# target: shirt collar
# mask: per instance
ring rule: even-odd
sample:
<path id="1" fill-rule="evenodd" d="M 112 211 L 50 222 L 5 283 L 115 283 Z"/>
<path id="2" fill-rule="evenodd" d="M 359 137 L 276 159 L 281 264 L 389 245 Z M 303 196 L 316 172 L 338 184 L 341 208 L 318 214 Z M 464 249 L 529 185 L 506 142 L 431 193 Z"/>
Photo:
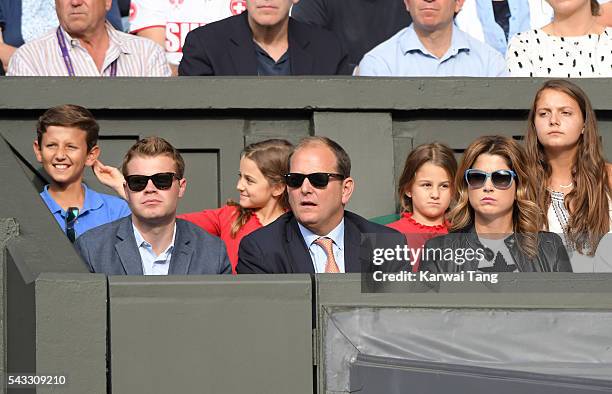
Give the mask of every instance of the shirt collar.
<path id="1" fill-rule="evenodd" d="M 137 228 L 132 221 L 132 225 L 135 238 L 137 247 L 140 248 L 140 247 L 151 248 L 152 245 L 145 240 Z M 168 253 L 173 249 L 175 241 L 176 233 L 176 224 L 175 222 L 174 227 L 172 240 L 171 242 L 164 252 L 160 253 L 160 255 L 163 255 L 164 253 Z"/>
<path id="2" fill-rule="evenodd" d="M 337 247 L 341 250 L 344 244 L 344 218 L 342 218 L 341 222 L 333 229 L 326 235 L 321 236 L 314 233 L 304 226 L 298 222 L 298 226 L 301 233 L 309 249 L 318 238 L 327 237 L 331 239 Z"/>
<path id="3" fill-rule="evenodd" d="M 93 190 L 89 189 L 83 182 L 81 185 L 85 193 L 84 197 L 83 208 L 79 211 L 79 215 L 80 215 L 89 210 L 94 210 L 98 209 L 103 206 L 104 202 L 99 194 Z M 40 194 L 51 212 L 55 214 L 59 212 L 63 216 L 65 216 L 65 212 L 50 195 L 48 191 L 49 185 L 45 185 L 42 193 Z"/>
<path id="4" fill-rule="evenodd" d="M 412 23 L 401 35 L 399 40 L 400 42 L 400 48 L 405 56 L 408 52 L 419 51 L 426 55 L 434 56 L 423 45 L 415 31 Z M 455 55 L 461 51 L 469 51 L 470 49 L 468 40 L 465 33 L 463 32 L 453 23 L 452 30 L 451 44 L 445 55 L 440 60 L 444 60 Z"/>
<path id="5" fill-rule="evenodd" d="M 106 53 L 109 53 L 116 48 L 120 52 L 126 54 L 131 53 L 125 42 L 123 38 L 113 26 L 107 21 L 105 24 L 106 30 L 109 36 L 109 47 Z M 64 37 L 66 42 L 70 49 L 76 47 L 81 47 L 79 40 L 71 37 L 60 25 L 60 32 Z"/>

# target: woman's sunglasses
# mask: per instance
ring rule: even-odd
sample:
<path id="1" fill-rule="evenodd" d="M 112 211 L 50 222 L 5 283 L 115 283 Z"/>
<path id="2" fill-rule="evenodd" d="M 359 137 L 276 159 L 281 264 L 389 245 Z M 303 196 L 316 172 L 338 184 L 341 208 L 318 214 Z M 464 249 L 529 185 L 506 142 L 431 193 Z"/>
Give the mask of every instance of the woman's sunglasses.
<path id="1" fill-rule="evenodd" d="M 174 179 L 180 179 L 175 173 L 169 172 L 163 173 L 157 173 L 153 175 L 149 176 L 143 175 L 130 175 L 125 177 L 127 185 L 130 190 L 134 192 L 139 192 L 145 189 L 148 182 L 150 178 L 156 188 L 160 190 L 165 190 L 169 189 L 172 185 Z"/>
<path id="2" fill-rule="evenodd" d="M 516 176 L 515 172 L 511 170 L 498 170 L 491 172 L 491 173 L 475 169 L 469 169 L 465 171 L 465 179 L 469 187 L 476 189 L 483 187 L 486 182 L 487 178 L 491 177 L 491 181 L 494 187 L 501 190 L 505 190 L 511 187 L 513 180 Z"/>
<path id="3" fill-rule="evenodd" d="M 296 188 L 301 187 L 305 179 L 307 178 L 312 186 L 316 188 L 324 188 L 328 185 L 330 178 L 336 178 L 342 180 L 346 178 L 341 174 L 327 173 L 313 173 L 309 174 L 295 173 L 289 173 L 284 175 L 287 186 L 292 188 Z"/>

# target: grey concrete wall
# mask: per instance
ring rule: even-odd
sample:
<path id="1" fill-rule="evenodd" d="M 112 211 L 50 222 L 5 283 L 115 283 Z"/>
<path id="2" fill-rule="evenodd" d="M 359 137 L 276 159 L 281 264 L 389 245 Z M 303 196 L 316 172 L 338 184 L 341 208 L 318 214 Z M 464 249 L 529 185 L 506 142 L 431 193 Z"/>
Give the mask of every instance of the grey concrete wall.
<path id="1" fill-rule="evenodd" d="M 271 275 L 266 276 L 227 277 L 211 276 L 177 277 L 109 277 L 110 305 L 110 343 L 112 392 L 117 393 L 204 393 L 313 394 L 312 353 L 312 296 L 311 281 L 308 275 Z"/>

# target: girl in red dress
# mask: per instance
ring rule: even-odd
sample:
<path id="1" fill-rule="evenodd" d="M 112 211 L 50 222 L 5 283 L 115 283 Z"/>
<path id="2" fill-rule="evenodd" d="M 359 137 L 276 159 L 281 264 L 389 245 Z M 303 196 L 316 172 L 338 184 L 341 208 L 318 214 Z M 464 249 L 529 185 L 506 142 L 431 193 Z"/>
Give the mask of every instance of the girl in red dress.
<path id="1" fill-rule="evenodd" d="M 432 143 L 419 146 L 408 155 L 402 174 L 399 180 L 398 193 L 401 209 L 401 218 L 397 221 L 387 225 L 405 234 L 407 239 L 408 245 L 413 250 L 421 249 L 426 241 L 436 236 L 448 233 L 449 224 L 445 217 L 453 198 L 453 181 L 457 168 L 457 163 L 452 150 L 448 146 L 438 143 Z M 413 263 L 412 271 L 417 273 L 419 265 L 419 257 Z"/>

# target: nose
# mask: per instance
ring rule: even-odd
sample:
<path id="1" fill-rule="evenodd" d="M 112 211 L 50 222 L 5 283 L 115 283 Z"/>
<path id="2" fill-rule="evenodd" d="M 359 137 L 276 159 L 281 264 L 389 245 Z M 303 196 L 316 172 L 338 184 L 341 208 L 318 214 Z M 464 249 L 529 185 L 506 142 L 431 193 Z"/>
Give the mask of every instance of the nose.
<path id="1" fill-rule="evenodd" d="M 242 177 L 239 177 L 239 178 L 236 185 L 236 189 L 240 192 L 244 191 L 245 190 L 243 182 Z"/>
<path id="2" fill-rule="evenodd" d="M 313 187 L 310 183 L 309 179 L 307 178 L 305 178 L 300 188 L 301 193 L 305 195 L 306 194 L 312 193 L 313 189 Z"/>
<path id="3" fill-rule="evenodd" d="M 439 197 L 439 191 L 437 187 L 433 187 L 431 190 L 430 197 L 433 199 L 438 199 Z"/>
<path id="4" fill-rule="evenodd" d="M 492 192 L 494 189 L 494 187 L 490 176 L 487 178 L 483 187 L 483 191 L 488 192 Z"/>
<path id="5" fill-rule="evenodd" d="M 150 179 L 149 179 L 146 186 L 144 190 L 145 193 L 153 193 L 158 191 L 158 190 L 153 183 L 154 182 Z"/>
<path id="6" fill-rule="evenodd" d="M 553 125 L 559 125 L 559 117 L 557 113 L 553 112 L 552 111 L 549 120 L 550 124 Z"/>

